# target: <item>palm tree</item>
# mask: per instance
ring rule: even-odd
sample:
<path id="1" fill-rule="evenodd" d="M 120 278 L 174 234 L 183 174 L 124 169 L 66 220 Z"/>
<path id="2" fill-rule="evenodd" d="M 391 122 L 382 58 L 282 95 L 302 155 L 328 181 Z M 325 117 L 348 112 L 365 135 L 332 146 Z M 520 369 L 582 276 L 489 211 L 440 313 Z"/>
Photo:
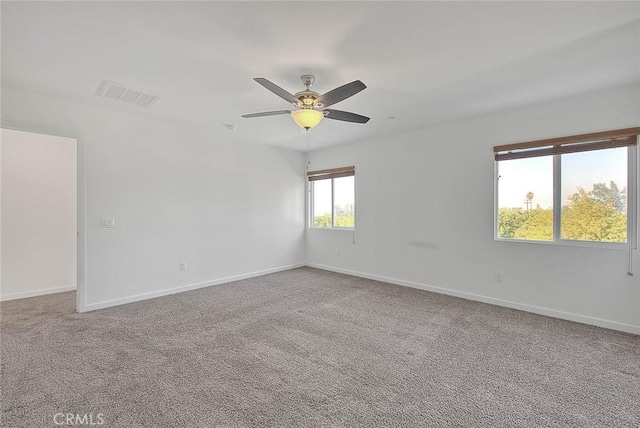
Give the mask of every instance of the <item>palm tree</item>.
<path id="1" fill-rule="evenodd" d="M 526 194 L 526 198 L 525 202 L 527 210 L 528 212 L 532 206 L 532 200 L 534 196 L 534 193 L 530 191 Z"/>

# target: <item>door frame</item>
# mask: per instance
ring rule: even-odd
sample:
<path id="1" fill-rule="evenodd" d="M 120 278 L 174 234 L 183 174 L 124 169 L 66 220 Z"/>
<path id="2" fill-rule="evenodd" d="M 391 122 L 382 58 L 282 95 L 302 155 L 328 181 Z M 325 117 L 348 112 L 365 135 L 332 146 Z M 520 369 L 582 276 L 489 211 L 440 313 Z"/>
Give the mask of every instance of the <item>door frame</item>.
<path id="1" fill-rule="evenodd" d="M 77 164 L 76 168 L 77 176 L 76 188 L 77 198 L 76 202 L 77 210 L 76 227 L 77 225 L 76 272 L 76 312 L 87 312 L 86 293 L 86 279 L 87 275 L 86 268 L 86 155 L 85 138 L 82 133 L 75 131 L 13 121 L 0 120 L 0 128 L 75 139 L 76 141 L 76 156 Z"/>

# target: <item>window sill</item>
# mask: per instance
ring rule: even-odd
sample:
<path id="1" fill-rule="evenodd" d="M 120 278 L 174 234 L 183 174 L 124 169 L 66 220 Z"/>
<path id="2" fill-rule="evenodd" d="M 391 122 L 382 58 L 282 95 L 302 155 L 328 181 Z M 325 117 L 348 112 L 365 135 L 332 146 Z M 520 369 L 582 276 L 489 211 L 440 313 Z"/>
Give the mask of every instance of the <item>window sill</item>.
<path id="1" fill-rule="evenodd" d="M 577 241 L 569 240 L 545 241 L 516 239 L 494 238 L 494 242 L 508 242 L 530 244 L 537 244 L 558 246 L 591 248 L 604 249 L 625 250 L 629 250 L 629 243 L 623 243 L 601 242 Z M 633 248 L 636 249 L 635 245 Z"/>
<path id="2" fill-rule="evenodd" d="M 333 227 L 319 227 L 309 226 L 308 229 L 313 230 L 324 230 L 343 231 L 348 231 L 352 232 L 355 231 L 355 228 L 351 228 Z"/>

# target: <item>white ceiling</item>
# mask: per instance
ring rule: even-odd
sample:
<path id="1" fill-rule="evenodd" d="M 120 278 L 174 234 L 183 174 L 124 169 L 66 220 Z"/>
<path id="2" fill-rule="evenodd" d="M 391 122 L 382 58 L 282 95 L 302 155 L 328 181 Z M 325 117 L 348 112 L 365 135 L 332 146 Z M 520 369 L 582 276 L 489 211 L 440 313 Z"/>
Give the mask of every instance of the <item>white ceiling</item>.
<path id="1" fill-rule="evenodd" d="M 325 120 L 311 132 L 311 150 L 427 126 L 446 121 L 640 80 L 640 2 L 125 2 L 2 2 L 2 85 L 156 119 L 192 125 L 211 136 L 240 143 L 255 142 L 306 151 L 306 137 L 287 116 L 242 119 L 240 114 L 287 109 L 290 105 L 251 80 L 263 76 L 293 93 L 303 89 L 298 76 L 307 73 L 317 76 L 313 89 L 321 93 L 360 78 L 369 88 L 332 107 L 372 117 L 367 125 Z M 149 109 L 95 96 L 100 82 L 107 79 L 161 95 L 161 99 Z M 236 131 L 229 131 L 223 124 L 236 124 Z"/>

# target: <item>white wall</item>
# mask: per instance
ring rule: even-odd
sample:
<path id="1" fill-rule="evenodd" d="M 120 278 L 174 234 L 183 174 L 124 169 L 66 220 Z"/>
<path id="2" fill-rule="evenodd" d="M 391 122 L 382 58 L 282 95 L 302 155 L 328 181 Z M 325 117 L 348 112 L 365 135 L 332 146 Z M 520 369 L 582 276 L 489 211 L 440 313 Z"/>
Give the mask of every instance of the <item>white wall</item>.
<path id="1" fill-rule="evenodd" d="M 78 137 L 80 163 L 81 199 L 86 198 L 86 233 L 80 226 L 81 240 L 86 235 L 86 287 L 84 299 L 79 286 L 79 310 L 89 310 L 189 289 L 300 264 L 304 262 L 304 154 L 253 144 L 233 144 L 198 134 L 189 128 L 81 105 L 39 95 L 4 89 L 2 95 L 3 121 L 65 130 L 65 134 Z M 115 229 L 99 228 L 102 217 L 115 217 Z M 188 262 L 188 270 L 182 273 L 178 267 L 181 261 Z"/>
<path id="2" fill-rule="evenodd" d="M 0 300 L 8 300 L 76 289 L 76 141 L 68 138 L 1 129 L 2 221 L 2 250 Z"/>
<path id="3" fill-rule="evenodd" d="M 183 127 L 7 89 L 2 92 L 3 121 L 67 130 L 66 134 L 79 137 L 80 177 L 80 199 L 86 199 L 86 232 L 81 228 L 81 238 L 86 238 L 86 301 L 79 302 L 81 311 L 189 289 L 229 279 L 306 263 L 416 286 L 438 287 L 440 291 L 640 333 L 640 256 L 634 251 L 634 278 L 627 277 L 627 251 L 524 243 L 497 242 L 493 241 L 493 145 L 618 128 L 638 126 L 640 87 L 634 85 L 497 113 L 309 154 L 312 169 L 356 164 L 357 226 L 355 246 L 350 232 L 313 230 L 307 232 L 305 260 L 304 199 L 304 154 L 257 145 L 240 145 L 213 140 Z M 100 217 L 115 217 L 115 229 L 100 229 Z M 504 283 L 493 282 L 494 270 L 503 272 Z M 190 263 L 187 273 L 178 270 L 180 260 Z M 396 216 L 397 206 L 402 206 L 403 216 Z"/>
<path id="4" fill-rule="evenodd" d="M 494 145 L 638 126 L 640 122 L 640 86 L 633 85 L 530 106 L 435 126 L 423 130 L 382 137 L 352 145 L 315 152 L 309 155 L 311 170 L 350 165 L 356 165 L 356 222 L 355 245 L 351 231 L 309 230 L 307 234 L 307 260 L 309 264 L 447 293 L 613 328 L 640 333 L 640 257 L 637 250 L 633 251 L 635 277 L 628 277 L 628 250 L 493 241 L 494 165 L 492 149 Z M 494 282 L 494 271 L 502 271 L 504 283 Z"/>

